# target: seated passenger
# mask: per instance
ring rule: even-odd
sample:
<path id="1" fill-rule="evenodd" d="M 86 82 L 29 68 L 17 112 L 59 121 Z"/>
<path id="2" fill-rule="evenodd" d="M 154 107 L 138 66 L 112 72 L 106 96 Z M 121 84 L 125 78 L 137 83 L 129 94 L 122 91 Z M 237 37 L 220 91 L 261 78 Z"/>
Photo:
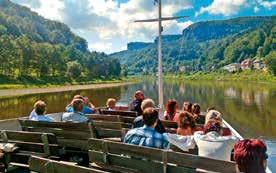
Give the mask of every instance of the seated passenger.
<path id="1" fill-rule="evenodd" d="M 153 100 L 151 99 L 147 99 L 143 100 L 143 101 L 141 105 L 141 110 L 143 111 L 147 108 L 154 108 L 155 106 L 155 104 Z M 133 122 L 133 128 L 143 127 L 144 125 L 143 118 L 142 114 L 141 116 L 136 117 Z M 156 124 L 155 130 L 160 133 L 162 133 L 166 132 L 166 130 L 160 120 L 158 118 L 157 122 L 157 126 Z"/>
<path id="2" fill-rule="evenodd" d="M 112 98 L 109 98 L 106 103 L 106 105 L 109 111 L 110 110 L 116 110 L 116 99 Z"/>
<path id="3" fill-rule="evenodd" d="M 205 117 L 205 124 L 207 124 L 210 120 L 214 120 L 220 123 L 221 127 L 222 125 L 222 117 L 221 113 L 216 110 L 211 110 L 208 112 L 207 113 Z"/>
<path id="4" fill-rule="evenodd" d="M 30 113 L 29 118 L 30 120 L 39 121 L 44 121 L 53 122 L 54 120 L 54 119 L 50 117 L 45 115 L 46 111 L 46 105 L 44 101 L 38 100 L 40 101 L 37 101 L 34 105 L 34 110 Z"/>
<path id="5" fill-rule="evenodd" d="M 144 126 L 139 128 L 135 128 L 128 131 L 124 139 L 125 144 L 126 143 L 143 146 L 152 147 L 162 149 L 168 148 L 168 141 L 166 136 L 156 131 L 155 128 L 157 124 L 158 116 L 158 111 L 153 108 L 148 108 L 144 110 L 143 115 Z"/>
<path id="6" fill-rule="evenodd" d="M 130 103 L 129 108 L 130 111 L 134 111 L 138 113 L 138 115 L 142 115 L 143 112 L 141 108 L 142 101 L 144 100 L 144 95 L 142 91 L 138 90 L 137 92 L 136 90 L 134 97 L 135 99 Z"/>
<path id="7" fill-rule="evenodd" d="M 192 103 L 188 102 L 184 102 L 183 105 L 183 111 L 186 111 L 192 113 Z"/>
<path id="8" fill-rule="evenodd" d="M 179 115 L 179 120 L 178 124 L 177 133 L 179 135 L 185 136 L 189 135 L 193 135 L 195 128 L 195 122 L 193 118 L 192 114 L 186 111 L 185 112 L 181 112 Z"/>
<path id="9" fill-rule="evenodd" d="M 67 112 L 62 115 L 62 121 L 67 122 L 69 121 L 74 122 L 87 122 L 88 120 L 88 119 L 81 111 L 83 110 L 83 106 L 84 104 L 82 99 L 74 99 L 71 104 L 72 104 L 74 112 Z"/>
<path id="10" fill-rule="evenodd" d="M 267 149 L 266 145 L 263 141 L 256 139 L 246 139 L 240 141 L 235 144 L 234 149 L 234 160 L 236 161 L 237 167 L 237 172 L 248 173 L 265 173 L 266 168 L 267 164 L 268 155 L 266 153 Z"/>
<path id="11" fill-rule="evenodd" d="M 83 99 L 84 103 L 84 106 L 82 112 L 84 114 L 91 114 L 96 113 L 95 108 L 94 110 L 94 105 L 90 102 L 88 97 L 84 97 Z"/>
<path id="12" fill-rule="evenodd" d="M 199 131 L 195 132 L 193 136 L 181 136 L 174 134 L 167 134 L 169 142 L 174 145 L 183 150 L 184 151 L 189 151 L 187 150 L 192 149 L 197 145 L 198 147 L 198 154 L 199 156 L 208 157 L 210 158 L 228 161 L 232 160 L 231 159 L 231 152 L 235 143 L 237 140 L 237 138 L 233 136 L 222 136 L 221 133 L 221 126 L 219 122 L 215 121 L 210 121 L 205 125 L 204 126 L 204 131 Z"/>
<path id="13" fill-rule="evenodd" d="M 178 105 L 176 101 L 177 100 L 171 99 L 169 99 L 166 104 L 166 111 L 164 113 L 164 119 L 167 120 L 178 122 Z"/>
<path id="14" fill-rule="evenodd" d="M 195 103 L 192 105 L 192 111 L 193 117 L 196 123 L 199 124 L 204 124 L 205 122 L 205 120 L 203 116 L 200 116 L 200 108 L 199 104 Z"/>
<path id="15" fill-rule="evenodd" d="M 89 107 L 91 106 L 91 105 L 88 98 L 86 97 L 84 97 L 80 95 L 76 95 L 74 96 L 72 102 L 75 99 L 80 99 L 84 101 L 84 105 L 82 111 L 80 111 L 84 114 L 91 114 L 95 113 L 95 112 L 94 108 Z M 66 112 L 74 112 L 74 110 L 72 104 L 71 105 L 72 101 L 70 104 L 66 106 L 65 111 Z"/>

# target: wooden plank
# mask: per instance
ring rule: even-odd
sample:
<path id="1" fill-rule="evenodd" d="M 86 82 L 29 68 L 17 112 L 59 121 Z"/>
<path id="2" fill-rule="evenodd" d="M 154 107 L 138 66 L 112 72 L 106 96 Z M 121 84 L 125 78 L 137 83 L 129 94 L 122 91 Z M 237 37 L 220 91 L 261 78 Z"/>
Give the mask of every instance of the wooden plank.
<path id="1" fill-rule="evenodd" d="M 29 127 L 25 129 L 29 130 L 27 131 L 34 132 L 39 132 L 52 133 L 58 137 L 66 138 L 71 139 L 84 139 L 88 140 L 87 139 L 92 137 L 90 133 L 91 132 L 86 131 L 82 132 L 83 131 L 73 131 L 73 128 L 72 131 L 62 130 L 63 129 L 49 128 L 39 128 Z"/>
<path id="2" fill-rule="evenodd" d="M 89 168 L 79 166 L 63 163 L 56 161 L 51 160 L 32 156 L 29 160 L 29 167 L 31 171 L 34 171 L 40 173 L 45 173 L 43 172 L 52 173 L 93 173 L 105 173 L 105 171 Z"/>
<path id="3" fill-rule="evenodd" d="M 122 130 L 108 129 L 103 129 L 97 128 L 96 131 L 97 129 L 98 137 L 101 138 L 111 138 L 122 137 Z"/>
<path id="4" fill-rule="evenodd" d="M 82 150 L 87 150 L 88 148 L 88 142 L 87 140 L 83 140 L 71 139 L 58 138 L 57 141 L 58 139 L 58 145 L 64 147 L 77 148 L 75 149 Z"/>
<path id="5" fill-rule="evenodd" d="M 179 165 L 180 166 L 184 166 L 189 167 L 202 169 L 210 171 L 225 173 L 234 173 L 236 172 L 235 168 L 235 164 L 234 162 L 230 162 L 219 160 L 208 158 L 190 154 L 182 153 L 168 151 L 168 159 L 170 163 Z"/>
<path id="6" fill-rule="evenodd" d="M 163 172 L 163 163 L 149 160 L 133 158 L 134 157 L 128 157 L 121 155 L 116 155 L 108 154 L 107 159 L 108 157 L 108 164 L 106 164 L 106 168 L 113 170 L 112 167 L 113 166 L 117 168 L 121 167 L 123 168 L 127 168 L 137 170 L 137 172 L 146 173 L 150 172 L 155 173 Z M 100 163 L 104 163 L 104 156 L 102 152 L 94 151 L 90 150 L 89 152 L 89 156 L 90 162 Z M 173 173 L 194 172 L 194 170 L 176 166 L 170 165 L 168 165 L 168 170 L 171 171 L 167 173 Z"/>
<path id="7" fill-rule="evenodd" d="M 92 114 L 88 116 L 88 118 L 93 120 L 96 121 L 109 121 L 116 122 L 120 122 L 120 116 L 118 115 L 108 115 L 96 114 Z"/>
<path id="8" fill-rule="evenodd" d="M 97 139 L 89 139 L 89 147 L 90 151 L 101 152 L 106 152 L 103 150 L 103 146 L 106 146 L 109 155 L 115 154 L 116 155 L 123 155 L 128 156 L 132 158 L 138 158 L 144 160 L 158 161 L 161 162 L 164 160 L 164 152 L 167 152 L 166 159 L 168 163 L 184 167 L 204 169 L 210 171 L 230 173 L 235 172 L 235 162 L 230 162 L 224 161 L 203 157 L 201 157 L 194 155 L 169 151 L 158 149 L 139 146 L 126 144 L 115 142 Z"/>
<path id="9" fill-rule="evenodd" d="M 138 158 L 143 158 L 152 159 L 160 161 L 162 161 L 162 152 L 163 150 L 152 148 L 147 147 L 143 147 L 135 145 L 126 144 L 117 142 L 113 142 L 105 140 L 97 139 L 89 139 L 88 144 L 89 142 L 89 149 L 100 151 L 102 151 L 103 142 L 104 143 L 106 143 L 107 147 L 109 152 L 113 154 L 124 154 L 130 156 L 132 156 Z"/>
<path id="10" fill-rule="evenodd" d="M 76 131 L 89 131 L 88 124 L 89 123 L 81 123 L 63 122 L 51 122 L 35 121 L 29 120 L 19 119 L 21 126 L 28 127 L 42 127 L 53 128 L 57 128 L 65 130 L 69 130 L 74 129 Z"/>
<path id="11" fill-rule="evenodd" d="M 38 143 L 42 143 L 41 136 L 43 133 L 30 132 L 22 131 L 5 131 L 5 132 L 7 136 L 8 140 L 19 141 L 29 142 Z M 49 143 L 56 143 L 56 139 L 54 134 L 47 134 L 47 136 Z"/>
<path id="12" fill-rule="evenodd" d="M 95 128 L 96 126 L 96 129 L 101 128 L 110 129 L 114 129 L 121 130 L 122 128 L 122 124 L 124 123 L 120 122 L 116 122 L 100 121 L 93 121 L 92 124 Z"/>
<path id="13" fill-rule="evenodd" d="M 100 111 L 104 114 L 115 115 L 126 116 L 133 117 L 137 117 L 137 112 L 129 111 L 120 111 L 106 110 L 104 110 Z"/>
<path id="14" fill-rule="evenodd" d="M 135 117 L 121 116 L 120 117 L 120 121 L 125 123 L 129 123 L 133 124 L 133 123 L 135 119 Z"/>

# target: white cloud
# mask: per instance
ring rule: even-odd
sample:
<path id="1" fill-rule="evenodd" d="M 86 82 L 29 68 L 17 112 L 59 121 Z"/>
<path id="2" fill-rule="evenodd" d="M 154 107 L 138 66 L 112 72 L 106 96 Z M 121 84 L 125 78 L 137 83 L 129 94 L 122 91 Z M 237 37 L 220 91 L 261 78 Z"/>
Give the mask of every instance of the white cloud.
<path id="1" fill-rule="evenodd" d="M 256 13 L 259 12 L 260 8 L 259 10 L 259 7 L 255 6 L 254 9 L 255 14 Z"/>
<path id="2" fill-rule="evenodd" d="M 100 52 L 103 52 L 107 50 L 112 48 L 112 43 L 106 42 L 108 43 L 104 42 L 97 42 L 99 43 L 95 43 L 89 44 L 88 48 L 93 51 L 94 50 L 96 50 Z"/>
<path id="3" fill-rule="evenodd" d="M 200 10 L 196 13 L 196 17 L 197 16 L 204 13 L 209 13 L 214 15 L 218 15 L 220 14 L 226 16 L 230 16 L 238 13 L 240 9 L 242 6 L 246 6 L 247 0 L 214 0 L 211 5 L 210 5 L 206 7 L 201 7 Z"/>
<path id="4" fill-rule="evenodd" d="M 258 4 L 262 6 L 267 9 L 271 10 L 272 8 L 276 6 L 276 1 L 274 0 L 272 1 L 258 0 Z"/>
<path id="5" fill-rule="evenodd" d="M 118 6 L 118 1 L 112 0 L 36 0 L 40 2 L 40 6 L 35 8 L 31 6 L 32 9 L 48 19 L 58 20 L 67 24 L 75 31 L 83 37 L 88 40 L 90 50 L 104 51 L 108 53 L 120 50 L 127 45 L 128 42 L 135 41 L 153 41 L 157 34 L 157 23 L 133 23 L 134 20 L 140 19 L 157 18 L 157 6 L 154 7 L 153 0 L 130 0 L 119 5 Z M 171 16 L 182 10 L 193 8 L 190 0 L 163 0 L 163 16 Z M 164 29 L 164 34 L 177 34 L 181 33 L 183 29 L 193 23 L 190 21 L 180 23 L 176 21 L 167 21 L 163 23 Z M 13 0 L 16 1 L 31 1 L 29 0 Z"/>

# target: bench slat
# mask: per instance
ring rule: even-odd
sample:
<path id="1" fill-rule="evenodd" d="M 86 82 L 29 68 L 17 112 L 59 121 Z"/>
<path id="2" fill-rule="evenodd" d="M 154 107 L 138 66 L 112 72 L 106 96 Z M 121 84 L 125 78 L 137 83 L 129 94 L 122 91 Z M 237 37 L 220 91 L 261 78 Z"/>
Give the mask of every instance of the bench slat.
<path id="1" fill-rule="evenodd" d="M 103 115 L 104 114 L 115 115 L 126 116 L 133 117 L 137 117 L 137 112 L 129 111 L 121 111 L 107 110 L 103 110 L 101 111 Z"/>
<path id="2" fill-rule="evenodd" d="M 41 158 L 33 156 L 29 159 L 29 167 L 31 171 L 34 171 L 40 173 L 46 172 L 49 173 L 90 173 L 105 173 L 107 172 L 95 169 L 83 167 L 70 164 L 67 164 L 63 162 L 60 162 L 42 158 Z"/>
<path id="3" fill-rule="evenodd" d="M 144 165 L 146 168 L 151 169 L 150 164 L 155 163 L 159 163 L 158 170 L 153 170 L 156 172 L 163 172 L 164 166 L 163 161 L 168 163 L 167 168 L 167 172 L 174 168 L 168 168 L 176 164 L 178 169 L 179 168 L 185 169 L 189 168 L 188 170 L 203 169 L 210 171 L 228 173 L 235 173 L 235 163 L 231 162 L 213 159 L 190 154 L 176 152 L 158 149 L 146 147 L 127 144 L 116 142 L 98 139 L 89 139 L 89 153 L 90 161 L 96 161 L 107 164 L 117 166 L 121 166 L 125 167 L 134 168 L 133 166 L 141 164 L 143 165 L 142 161 L 147 161 L 148 167 Z M 143 171 L 147 171 L 137 167 L 137 169 Z M 175 170 L 171 172 L 178 172 Z"/>

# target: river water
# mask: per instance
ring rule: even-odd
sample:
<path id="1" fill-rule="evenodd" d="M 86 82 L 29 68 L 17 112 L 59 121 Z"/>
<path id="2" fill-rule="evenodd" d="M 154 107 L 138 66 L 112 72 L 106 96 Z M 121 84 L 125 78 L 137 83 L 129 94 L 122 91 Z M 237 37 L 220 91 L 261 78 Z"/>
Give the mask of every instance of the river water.
<path id="1" fill-rule="evenodd" d="M 274 84 L 242 82 L 223 82 L 201 81 L 188 81 L 170 80 L 172 79 L 164 81 L 164 100 L 168 100 L 169 98 L 173 98 L 177 100 L 180 106 L 186 101 L 196 102 L 200 104 L 203 112 L 208 106 L 214 106 L 222 113 L 225 120 L 229 122 L 232 126 L 246 138 L 259 138 L 265 140 L 268 146 L 269 164 L 272 172 L 276 172 L 276 85 Z M 37 94 L 0 99 L 0 119 L 6 119 L 28 115 L 32 108 L 34 102 L 39 99 L 46 101 L 47 105 L 47 112 L 50 113 L 63 111 L 65 107 L 71 100 L 74 94 L 79 94 L 88 96 L 96 106 L 104 106 L 107 98 L 111 97 L 121 101 L 122 102 L 129 102 L 131 99 L 135 90 L 139 89 L 144 91 L 146 97 L 149 97 L 158 102 L 157 84 L 155 79 L 146 79 L 145 81 L 136 84 L 116 87 L 87 90 L 71 91 L 53 93 Z"/>

